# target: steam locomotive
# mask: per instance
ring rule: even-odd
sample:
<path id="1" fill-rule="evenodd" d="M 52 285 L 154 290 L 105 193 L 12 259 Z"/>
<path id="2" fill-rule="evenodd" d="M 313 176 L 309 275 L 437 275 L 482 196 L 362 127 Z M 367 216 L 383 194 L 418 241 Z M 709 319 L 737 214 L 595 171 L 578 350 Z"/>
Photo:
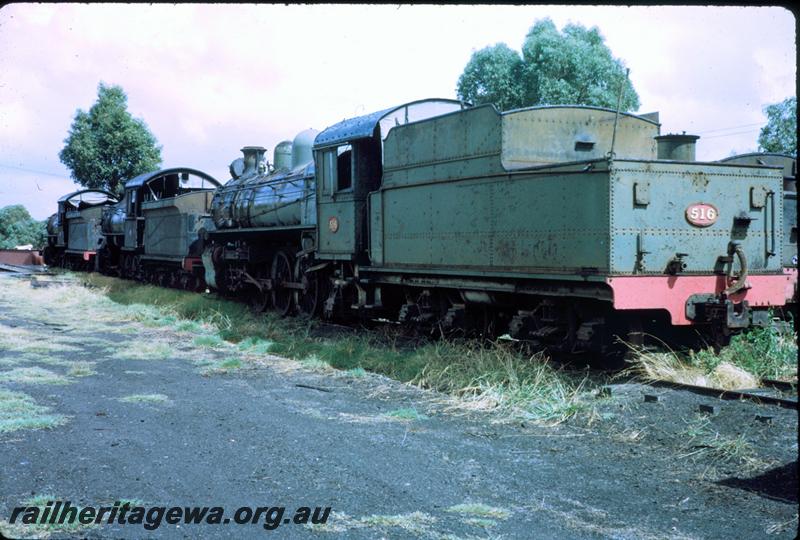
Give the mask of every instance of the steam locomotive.
<path id="1" fill-rule="evenodd" d="M 792 230 L 784 189 L 784 163 L 743 159 L 703 162 L 695 161 L 696 136 L 661 134 L 657 114 L 635 115 L 584 106 L 541 106 L 499 113 L 492 105 L 469 107 L 455 100 L 427 99 L 396 106 L 335 124 L 319 133 L 309 130 L 277 145 L 269 164 L 264 147 L 246 146 L 230 167 L 231 179 L 223 186 L 207 174 L 190 169 L 158 171 L 128 181 L 122 200 L 99 203 L 103 213 L 95 250 L 84 250 L 82 259 L 102 272 L 196 290 L 209 289 L 248 300 L 256 311 L 272 307 L 283 315 L 300 314 L 330 318 L 363 317 L 450 331 L 501 332 L 557 350 L 605 352 L 614 346 L 617 337 L 637 342 L 649 327 L 711 331 L 723 335 L 735 329 L 770 324 L 770 310 L 780 310 L 796 296 L 796 239 L 796 215 Z M 59 263 L 82 249 L 63 244 L 55 230 L 99 206 L 62 213 L 60 205 L 49 258 Z"/>

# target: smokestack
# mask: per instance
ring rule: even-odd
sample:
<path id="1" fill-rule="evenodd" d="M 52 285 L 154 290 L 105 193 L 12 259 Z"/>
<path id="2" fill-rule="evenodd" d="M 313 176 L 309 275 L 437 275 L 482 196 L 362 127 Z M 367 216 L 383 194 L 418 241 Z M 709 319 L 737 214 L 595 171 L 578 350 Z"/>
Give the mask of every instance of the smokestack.
<path id="1" fill-rule="evenodd" d="M 265 156 L 266 148 L 259 146 L 246 146 L 241 149 L 244 155 L 244 170 L 241 176 L 251 176 L 259 173 L 259 166 L 261 163 L 265 163 Z"/>

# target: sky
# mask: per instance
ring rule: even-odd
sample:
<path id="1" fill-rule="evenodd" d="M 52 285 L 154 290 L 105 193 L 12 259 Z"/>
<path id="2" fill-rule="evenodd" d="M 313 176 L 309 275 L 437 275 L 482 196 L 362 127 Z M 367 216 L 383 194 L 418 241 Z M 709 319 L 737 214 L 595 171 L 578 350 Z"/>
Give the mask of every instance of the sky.
<path id="1" fill-rule="evenodd" d="M 163 165 L 196 167 L 226 182 L 230 163 L 246 145 L 267 147 L 269 161 L 275 144 L 309 128 L 322 129 L 344 119 L 427 97 L 455 98 L 457 80 L 474 51 L 501 41 L 519 51 L 529 28 L 538 20 L 549 16 L 559 29 L 569 22 L 598 27 L 613 55 L 624 61 L 641 102 L 639 113 L 660 112 L 661 133 L 684 132 L 700 135 L 696 158 L 707 161 L 756 150 L 759 129 L 767 122 L 763 107 L 796 94 L 795 20 L 792 13 L 780 7 L 680 7 L 421 5 L 69 4 L 11 4 L 0 7 L 0 207 L 22 203 L 37 220 L 54 213 L 56 198 L 77 188 L 58 156 L 77 109 L 88 110 L 96 99 L 99 82 L 123 86 L 132 116 L 143 119 L 162 146 Z"/>

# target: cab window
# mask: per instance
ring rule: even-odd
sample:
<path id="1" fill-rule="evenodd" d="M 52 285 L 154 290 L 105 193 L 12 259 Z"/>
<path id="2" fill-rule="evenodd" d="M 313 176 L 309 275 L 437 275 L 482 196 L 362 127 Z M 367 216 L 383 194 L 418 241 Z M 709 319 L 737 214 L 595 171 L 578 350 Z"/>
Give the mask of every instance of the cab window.
<path id="1" fill-rule="evenodd" d="M 337 149 L 337 191 L 343 191 L 351 189 L 353 185 L 352 178 L 352 148 L 349 144 L 347 145 L 339 146 Z"/>
<path id="2" fill-rule="evenodd" d="M 335 181 L 336 171 L 336 149 L 328 150 L 320 153 L 321 157 L 321 167 L 319 173 L 323 194 L 332 194 Z"/>
<path id="3" fill-rule="evenodd" d="M 349 191 L 353 188 L 353 169 L 352 165 L 353 159 L 353 152 L 351 144 L 346 144 L 322 152 L 321 156 L 322 160 L 322 167 L 320 173 L 320 180 L 325 194 L 332 194 L 336 192 Z"/>

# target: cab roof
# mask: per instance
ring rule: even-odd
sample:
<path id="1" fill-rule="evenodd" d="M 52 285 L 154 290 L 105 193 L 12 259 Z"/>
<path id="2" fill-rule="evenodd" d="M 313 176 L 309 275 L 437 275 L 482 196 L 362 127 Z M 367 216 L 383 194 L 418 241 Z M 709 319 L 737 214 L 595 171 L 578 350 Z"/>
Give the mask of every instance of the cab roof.
<path id="1" fill-rule="evenodd" d="M 385 138 L 389 130 L 393 126 L 417 121 L 463 109 L 466 105 L 458 100 L 438 98 L 430 98 L 406 103 L 361 116 L 344 120 L 327 128 L 316 136 L 314 143 L 314 148 L 334 146 L 350 141 L 371 137 L 375 134 L 376 128 L 382 125 L 381 139 Z M 395 120 L 387 126 L 386 120 Z"/>
<path id="2" fill-rule="evenodd" d="M 196 169 L 184 167 L 174 167 L 141 174 L 127 181 L 124 186 L 126 190 L 138 188 L 155 179 L 168 174 L 189 173 L 200 177 L 205 180 L 209 181 L 213 187 L 218 187 L 222 184 L 207 173 Z"/>

